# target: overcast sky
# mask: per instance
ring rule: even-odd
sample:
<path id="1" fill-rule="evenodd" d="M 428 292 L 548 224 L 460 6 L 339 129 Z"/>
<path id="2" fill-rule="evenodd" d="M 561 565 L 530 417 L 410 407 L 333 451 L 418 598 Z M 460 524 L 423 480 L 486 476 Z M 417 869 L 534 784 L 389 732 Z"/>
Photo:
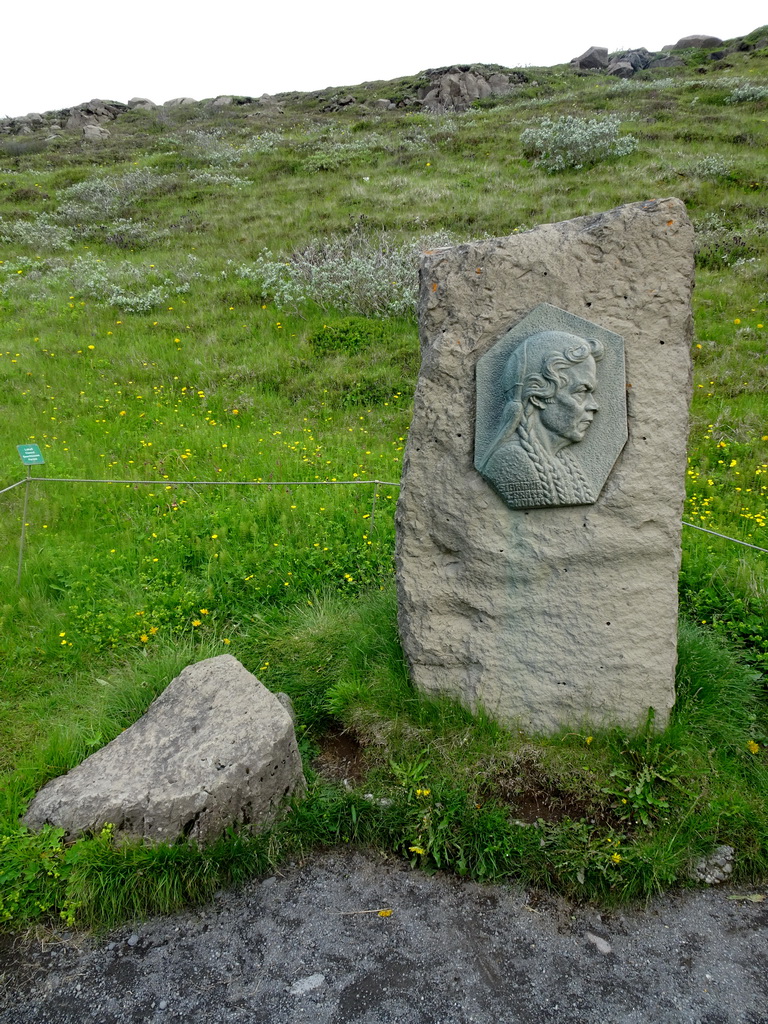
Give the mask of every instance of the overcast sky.
<path id="1" fill-rule="evenodd" d="M 685 35 L 704 32 L 725 39 L 749 33 L 767 20 L 765 0 L 676 0 L 648 0 L 638 3 L 599 0 L 534 2 L 487 0 L 483 3 L 404 0 L 298 0 L 262 2 L 258 0 L 196 3 L 192 0 L 132 0 L 128 3 L 39 0 L 37 4 L 6 3 L 1 17 L 0 116 L 14 116 L 71 106 L 92 98 L 126 100 L 141 95 L 159 103 L 175 97 L 211 98 L 221 94 L 259 95 L 292 90 L 304 91 L 397 77 L 454 63 L 486 62 L 511 66 L 563 64 L 593 44 L 613 49 L 644 46 L 655 51 Z"/>

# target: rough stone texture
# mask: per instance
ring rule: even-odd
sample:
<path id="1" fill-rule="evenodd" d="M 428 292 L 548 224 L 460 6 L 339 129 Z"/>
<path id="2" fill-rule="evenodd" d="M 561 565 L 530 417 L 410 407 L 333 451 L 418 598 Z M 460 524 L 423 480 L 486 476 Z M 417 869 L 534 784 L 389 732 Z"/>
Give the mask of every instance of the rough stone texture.
<path id="1" fill-rule="evenodd" d="M 165 101 L 163 104 L 164 107 L 171 107 L 186 106 L 196 104 L 198 101 L 190 97 L 178 97 Z"/>
<path id="2" fill-rule="evenodd" d="M 128 107 L 132 109 L 142 109 L 149 110 L 156 109 L 157 105 L 150 99 L 143 97 L 133 97 L 128 102 Z"/>
<path id="3" fill-rule="evenodd" d="M 679 57 L 669 55 L 654 57 L 648 67 L 652 70 L 663 68 L 676 67 L 684 66 L 685 62 Z"/>
<path id="4" fill-rule="evenodd" d="M 570 63 L 574 67 L 586 70 L 607 68 L 609 61 L 607 48 L 592 46 L 580 56 L 572 59 Z"/>
<path id="5" fill-rule="evenodd" d="M 733 847 L 724 844 L 715 848 L 709 856 L 703 857 L 692 866 L 689 876 L 692 880 L 703 882 L 709 885 L 719 884 L 727 880 L 733 872 L 735 856 L 735 851 Z"/>
<path id="6" fill-rule="evenodd" d="M 479 65 L 458 65 L 448 68 L 430 70 L 425 73 L 430 80 L 430 84 L 419 89 L 418 98 L 423 107 L 434 112 L 465 111 L 477 100 L 494 95 L 507 95 L 518 85 L 525 82 L 525 76 L 518 72 L 507 74 L 485 68 Z"/>
<path id="7" fill-rule="evenodd" d="M 624 59 L 613 59 L 607 69 L 607 73 L 617 77 L 626 79 L 630 78 L 634 75 L 636 70 L 628 60 Z"/>
<path id="8" fill-rule="evenodd" d="M 709 35 L 691 35 L 679 39 L 677 43 L 671 45 L 670 49 L 675 50 L 694 48 L 706 48 L 721 45 L 723 41 L 717 37 Z"/>
<path id="9" fill-rule="evenodd" d="M 100 126 L 101 125 L 87 124 L 82 127 L 83 138 L 88 141 L 103 141 L 110 137 L 110 130 Z"/>
<path id="10" fill-rule="evenodd" d="M 70 835 L 99 830 L 108 822 L 115 825 L 115 835 L 156 841 L 173 841 L 183 834 L 202 843 L 214 840 L 232 823 L 263 824 L 272 818 L 285 798 L 305 785 L 291 717 L 277 697 L 270 692 L 232 656 L 224 655 L 188 666 L 153 703 L 141 719 L 70 772 L 48 783 L 34 798 L 23 821 L 35 830 L 48 823 L 65 828 Z"/>
<path id="11" fill-rule="evenodd" d="M 607 73 L 624 78 L 630 78 L 636 71 L 648 68 L 652 63 L 656 55 L 643 47 L 619 53 L 613 56 L 607 68 Z"/>
<path id="12" fill-rule="evenodd" d="M 397 565 L 401 638 L 416 683 L 424 692 L 446 692 L 507 722 L 519 721 L 524 728 L 547 731 L 584 722 L 639 724 L 653 705 L 659 727 L 665 723 L 673 700 L 676 657 L 677 593 L 689 396 L 693 230 L 679 199 L 654 200 L 500 239 L 471 243 L 425 255 L 421 270 L 420 319 L 422 362 L 397 514 Z M 525 510 L 509 509 L 473 467 L 476 362 L 503 333 L 543 302 L 583 317 L 625 338 L 629 438 L 595 505 Z"/>

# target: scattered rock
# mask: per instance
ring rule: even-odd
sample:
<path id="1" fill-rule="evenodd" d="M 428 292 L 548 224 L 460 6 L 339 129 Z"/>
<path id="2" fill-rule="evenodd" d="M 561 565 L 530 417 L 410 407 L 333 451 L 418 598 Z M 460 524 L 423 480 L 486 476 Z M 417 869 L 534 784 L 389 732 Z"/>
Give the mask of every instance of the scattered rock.
<path id="1" fill-rule="evenodd" d="M 515 86 L 524 83 L 527 79 L 521 71 L 508 74 L 479 65 L 457 65 L 447 68 L 431 70 L 424 73 L 430 79 L 430 84 L 419 88 L 417 99 L 423 107 L 434 112 L 466 111 L 476 100 L 495 95 L 505 95 L 511 92 Z"/>
<path id="2" fill-rule="evenodd" d="M 609 63 L 608 52 L 607 48 L 592 46 L 580 56 L 572 59 L 569 63 L 575 68 L 585 70 L 598 70 L 607 68 Z"/>
<path id="3" fill-rule="evenodd" d="M 677 43 L 671 45 L 669 49 L 674 50 L 678 50 L 694 48 L 704 48 L 715 47 L 721 45 L 723 41 L 717 37 L 709 35 L 691 35 L 679 39 Z"/>
<path id="4" fill-rule="evenodd" d="M 103 141 L 110 137 L 110 131 L 102 126 L 94 124 L 87 124 L 82 127 L 83 138 L 88 141 Z"/>
<path id="5" fill-rule="evenodd" d="M 621 59 L 613 59 L 607 69 L 609 74 L 625 79 L 630 78 L 634 75 L 635 69 L 629 61 Z"/>
<path id="6" fill-rule="evenodd" d="M 636 72 L 651 67 L 658 55 L 642 47 L 613 55 L 607 67 L 607 72 L 618 77 L 629 78 Z"/>
<path id="7" fill-rule="evenodd" d="M 67 774 L 48 783 L 33 800 L 23 822 L 34 830 L 49 824 L 64 828 L 69 835 L 98 831 L 111 822 L 115 836 L 172 842 L 183 835 L 203 843 L 213 840 L 232 824 L 261 825 L 271 820 L 290 793 L 303 790 L 305 784 L 292 721 L 280 701 L 231 655 L 223 655 L 186 667 L 136 723 Z"/>
<path id="8" fill-rule="evenodd" d="M 594 945 L 601 954 L 606 955 L 610 954 L 612 951 L 612 947 L 606 940 L 591 932 L 586 932 L 585 936 L 588 942 Z"/>
<path id="9" fill-rule="evenodd" d="M 188 97 L 180 97 L 168 100 L 163 103 L 163 106 L 171 108 L 175 107 L 193 105 L 197 103 L 195 99 Z"/>
<path id="10" fill-rule="evenodd" d="M 325 975 L 320 972 L 294 982 L 289 989 L 289 994 L 296 996 L 305 994 L 321 986 L 325 981 Z"/>
<path id="11" fill-rule="evenodd" d="M 719 884 L 727 880 L 733 872 L 735 856 L 735 851 L 733 847 L 725 844 L 717 847 L 708 857 L 703 857 L 692 866 L 689 875 L 692 879 L 710 885 Z"/>
<path id="12" fill-rule="evenodd" d="M 156 103 L 147 98 L 135 97 L 128 101 L 128 107 L 131 109 L 139 109 L 150 110 L 158 108 Z"/>
<path id="13" fill-rule="evenodd" d="M 677 67 L 684 66 L 685 62 L 681 58 L 669 54 L 662 56 L 656 55 L 648 66 L 652 70 L 663 68 Z"/>
<path id="14" fill-rule="evenodd" d="M 127 940 L 127 945 L 131 947 L 135 947 L 139 941 L 139 937 L 137 933 L 132 933 Z"/>

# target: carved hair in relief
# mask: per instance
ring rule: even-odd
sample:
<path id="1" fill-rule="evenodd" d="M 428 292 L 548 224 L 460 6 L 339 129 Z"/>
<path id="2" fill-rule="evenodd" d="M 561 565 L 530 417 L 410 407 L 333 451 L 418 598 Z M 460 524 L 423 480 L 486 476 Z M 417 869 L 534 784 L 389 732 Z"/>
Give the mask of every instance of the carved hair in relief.
<path id="1" fill-rule="evenodd" d="M 551 330 L 532 334 L 515 347 L 506 362 L 503 375 L 504 405 L 498 426 L 478 468 L 512 508 L 584 504 L 594 502 L 597 497 L 569 449 L 583 440 L 599 408 L 595 393 L 597 386 L 597 364 L 604 356 L 603 342 L 595 338 L 587 339 L 562 331 Z"/>

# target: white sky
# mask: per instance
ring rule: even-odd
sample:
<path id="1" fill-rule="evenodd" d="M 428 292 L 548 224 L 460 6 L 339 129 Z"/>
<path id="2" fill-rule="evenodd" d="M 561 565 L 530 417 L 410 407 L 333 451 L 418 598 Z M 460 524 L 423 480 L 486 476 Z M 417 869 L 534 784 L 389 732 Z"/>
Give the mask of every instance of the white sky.
<path id="1" fill-rule="evenodd" d="M 414 74 L 424 69 L 458 63 L 485 62 L 511 66 L 563 64 L 593 44 L 613 49 L 644 46 L 655 51 L 687 34 L 704 33 L 726 39 L 749 33 L 768 19 L 764 0 L 742 0 L 728 4 L 718 0 L 648 0 L 642 3 L 600 0 L 529 2 L 490 0 L 475 4 L 445 0 L 440 4 L 414 0 L 318 0 L 201 2 L 197 0 L 132 0 L 128 3 L 39 0 L 37 4 L 6 3 L 0 22 L 0 118 L 71 106 L 94 97 L 124 101 L 142 95 L 159 103 L 181 95 L 201 99 L 229 93 L 255 96 L 292 90 L 306 91 Z"/>

